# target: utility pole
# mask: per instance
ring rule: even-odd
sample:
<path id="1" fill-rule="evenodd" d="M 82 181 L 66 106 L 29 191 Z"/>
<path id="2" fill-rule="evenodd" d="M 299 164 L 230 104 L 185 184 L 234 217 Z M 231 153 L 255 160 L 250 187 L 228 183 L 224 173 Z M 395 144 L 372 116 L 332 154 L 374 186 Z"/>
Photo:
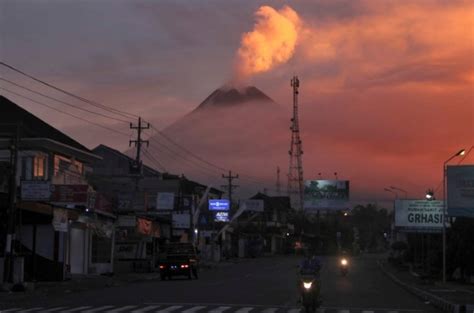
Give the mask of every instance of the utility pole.
<path id="1" fill-rule="evenodd" d="M 142 131 L 150 128 L 150 124 L 146 122 L 146 126 L 142 125 L 142 121 L 141 117 L 139 117 L 137 126 L 133 126 L 132 122 L 131 124 L 130 122 L 130 129 L 136 129 L 137 131 L 137 139 L 135 140 L 130 140 L 129 143 L 129 147 L 133 144 L 135 144 L 136 149 L 136 153 L 135 164 L 132 166 L 133 172 L 138 174 L 138 177 L 142 174 L 142 162 L 140 158 L 141 154 L 141 148 L 143 143 L 145 143 L 148 148 L 149 144 L 149 140 L 142 140 L 141 137 Z M 136 190 L 138 190 L 138 186 L 139 178 L 136 179 Z"/>
<path id="2" fill-rule="evenodd" d="M 289 196 L 293 207 L 299 210 L 303 210 L 304 192 L 303 174 L 302 153 L 303 155 L 302 146 L 302 142 L 300 138 L 300 132 L 298 114 L 298 108 L 299 80 L 297 76 L 294 76 L 291 80 L 291 86 L 293 90 L 293 116 L 291 120 L 292 123 L 290 128 L 292 136 L 291 137 L 291 143 L 289 153 L 290 157 L 289 161 L 288 184 L 288 196 Z"/>
<path id="3" fill-rule="evenodd" d="M 281 195 L 281 191 L 280 174 L 280 168 L 278 165 L 277 170 L 277 178 L 276 187 L 277 195 L 279 196 Z"/>
<path id="4" fill-rule="evenodd" d="M 131 143 L 135 144 L 136 148 L 136 158 L 135 160 L 138 170 L 141 170 L 141 159 L 140 161 L 141 149 L 142 143 L 146 143 L 147 147 L 149 146 L 149 141 L 147 140 L 142 140 L 141 138 L 141 134 L 143 130 L 151 128 L 150 127 L 150 123 L 145 123 L 148 125 L 144 126 L 143 127 L 141 117 L 139 117 L 138 122 L 138 126 L 133 126 L 132 122 L 131 124 L 130 122 L 130 129 L 136 129 L 137 131 L 137 140 L 130 140 L 129 142 L 129 146 L 133 145 Z"/>
<path id="5" fill-rule="evenodd" d="M 4 282 L 13 281 L 13 263 L 14 249 L 13 244 L 15 237 L 15 229 L 16 209 L 17 195 L 16 197 L 17 185 L 16 179 L 17 173 L 18 151 L 20 126 L 16 125 L 15 135 L 14 136 L 10 148 L 10 163 L 11 167 L 10 174 L 10 201 L 8 215 L 7 234 L 6 238 L 5 253 L 4 276 Z"/>
<path id="6" fill-rule="evenodd" d="M 232 184 L 232 181 L 239 178 L 239 176 L 237 173 L 234 177 L 232 174 L 232 170 L 231 172 L 229 169 L 228 176 L 224 176 L 226 175 L 222 174 L 222 178 L 229 180 L 227 185 L 222 185 L 222 187 L 227 187 L 228 191 L 229 201 L 230 206 L 230 210 L 232 210 L 232 193 L 233 189 L 238 187 L 238 185 L 236 185 Z"/>

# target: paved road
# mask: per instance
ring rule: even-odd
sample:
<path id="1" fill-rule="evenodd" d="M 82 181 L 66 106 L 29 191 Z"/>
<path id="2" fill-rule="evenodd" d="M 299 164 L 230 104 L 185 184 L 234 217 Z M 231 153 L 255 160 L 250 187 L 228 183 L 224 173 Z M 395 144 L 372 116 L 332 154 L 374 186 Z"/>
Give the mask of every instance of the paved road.
<path id="1" fill-rule="evenodd" d="M 29 312 L 34 312 L 50 310 L 49 312 L 148 312 L 226 312 L 298 312 L 296 281 L 296 269 L 299 259 L 295 257 L 276 257 L 249 260 L 236 264 L 223 265 L 218 268 L 204 272 L 198 280 L 176 279 L 172 281 L 152 281 L 98 290 L 94 290 L 54 297 L 30 299 L 10 308 L 14 313 L 30 308 Z M 322 284 L 323 305 L 318 313 L 416 313 L 423 312 L 438 313 L 433 307 L 422 302 L 389 280 L 378 268 L 374 257 L 362 257 L 351 260 L 350 274 L 343 278 L 339 273 L 335 257 L 323 259 Z"/>

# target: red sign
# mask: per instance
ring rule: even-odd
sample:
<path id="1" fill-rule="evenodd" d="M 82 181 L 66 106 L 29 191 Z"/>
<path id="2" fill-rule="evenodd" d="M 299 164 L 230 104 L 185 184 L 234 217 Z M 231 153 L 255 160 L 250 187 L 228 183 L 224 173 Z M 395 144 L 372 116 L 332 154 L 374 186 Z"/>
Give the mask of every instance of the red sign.
<path id="1" fill-rule="evenodd" d="M 53 185 L 52 189 L 51 202 L 57 202 L 76 203 L 87 204 L 88 198 L 88 193 L 89 185 Z"/>

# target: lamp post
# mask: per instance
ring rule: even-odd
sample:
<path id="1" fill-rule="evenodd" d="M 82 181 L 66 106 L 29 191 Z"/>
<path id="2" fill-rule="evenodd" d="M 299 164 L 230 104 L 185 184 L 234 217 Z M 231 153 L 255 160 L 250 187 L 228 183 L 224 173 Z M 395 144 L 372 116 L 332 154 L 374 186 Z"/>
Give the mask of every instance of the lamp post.
<path id="1" fill-rule="evenodd" d="M 404 190 L 400 188 L 392 186 L 390 186 L 391 191 L 392 190 L 395 190 L 403 192 L 405 195 L 405 199 L 408 199 L 408 195 L 407 191 Z"/>
<path id="2" fill-rule="evenodd" d="M 462 149 L 453 155 L 447 160 L 443 163 L 443 203 L 444 201 L 443 210 L 443 230 L 442 235 L 443 251 L 443 270 L 442 268 L 443 274 L 442 272 L 443 283 L 446 283 L 446 225 L 447 211 L 446 180 L 446 165 L 453 159 L 458 156 L 463 156 L 465 153 L 465 149 Z"/>
<path id="3" fill-rule="evenodd" d="M 392 190 L 393 189 L 385 188 L 384 187 L 384 191 L 389 192 L 395 194 L 395 199 L 398 199 L 398 194 L 397 192 Z"/>

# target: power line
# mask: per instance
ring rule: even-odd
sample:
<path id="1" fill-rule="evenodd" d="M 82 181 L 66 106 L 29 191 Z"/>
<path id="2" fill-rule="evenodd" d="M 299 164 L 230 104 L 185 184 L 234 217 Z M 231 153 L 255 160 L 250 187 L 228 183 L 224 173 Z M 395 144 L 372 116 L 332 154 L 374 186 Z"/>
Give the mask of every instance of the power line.
<path id="1" fill-rule="evenodd" d="M 86 112 L 102 116 L 103 117 L 117 121 L 127 123 L 128 125 L 129 121 L 122 119 L 117 118 L 106 115 L 99 112 L 92 111 L 76 105 L 69 103 L 47 95 L 37 91 L 31 89 L 4 78 L 0 78 L 0 80 L 7 82 L 15 86 L 23 89 L 49 99 L 69 106 Z"/>
<path id="2" fill-rule="evenodd" d="M 0 90 L 1 89 L 17 96 L 28 100 L 34 103 L 44 106 L 61 113 L 70 116 L 88 123 L 96 126 L 113 132 L 127 137 L 129 136 L 129 134 L 116 130 L 100 124 L 91 121 L 81 117 L 68 112 L 63 111 L 47 104 L 38 101 L 28 97 L 12 91 L 6 88 L 0 86 Z"/>
<path id="3" fill-rule="evenodd" d="M 167 172 L 166 168 L 162 165 L 160 161 L 159 161 L 152 155 L 146 150 L 143 151 L 144 154 L 148 159 L 150 161 L 161 170 L 164 172 Z"/>
<path id="4" fill-rule="evenodd" d="M 0 65 L 1 65 L 10 69 L 35 81 L 67 95 L 89 104 L 118 115 L 128 118 L 138 118 L 138 116 L 134 114 L 130 113 L 110 107 L 94 101 L 89 100 L 83 97 L 79 96 L 60 88 L 46 82 L 37 78 L 18 69 L 13 66 L 9 65 L 4 62 L 0 61 Z"/>

